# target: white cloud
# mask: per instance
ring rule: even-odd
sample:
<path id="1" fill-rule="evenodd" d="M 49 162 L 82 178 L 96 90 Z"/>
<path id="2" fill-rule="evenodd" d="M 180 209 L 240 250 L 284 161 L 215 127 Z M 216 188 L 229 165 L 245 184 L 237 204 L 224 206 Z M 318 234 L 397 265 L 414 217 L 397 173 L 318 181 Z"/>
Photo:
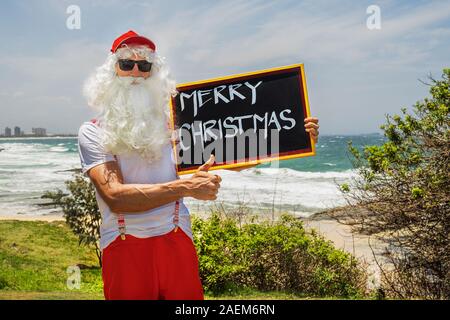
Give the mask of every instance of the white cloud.
<path id="1" fill-rule="evenodd" d="M 262 64 L 275 60 L 302 58 L 306 61 L 320 63 L 340 63 L 349 64 L 369 62 L 375 60 L 388 60 L 392 64 L 410 64 L 431 55 L 430 46 L 442 43 L 442 36 L 428 26 L 450 17 L 450 5 L 437 2 L 390 16 L 386 14 L 380 31 L 370 31 L 365 26 L 365 8 L 361 6 L 352 6 L 343 14 L 332 15 L 340 9 L 326 5 L 321 9 L 300 3 L 273 11 L 273 3 L 263 6 L 261 2 L 234 1 L 228 5 L 224 3 L 201 10 L 197 9 L 176 14 L 165 21 L 150 24 L 146 29 L 151 30 L 161 47 L 179 60 L 196 65 L 208 60 L 208 67 L 221 68 Z M 423 46 L 417 44 L 423 40 L 430 45 Z M 386 7 L 383 12 L 397 9 Z M 448 32 L 448 27 L 443 30 Z"/>

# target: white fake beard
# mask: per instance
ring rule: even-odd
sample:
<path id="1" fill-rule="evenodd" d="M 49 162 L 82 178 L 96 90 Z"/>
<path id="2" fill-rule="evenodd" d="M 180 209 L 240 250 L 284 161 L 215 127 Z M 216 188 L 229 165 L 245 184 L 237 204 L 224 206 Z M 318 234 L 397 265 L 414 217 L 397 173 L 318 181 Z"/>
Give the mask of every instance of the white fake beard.
<path id="1" fill-rule="evenodd" d="M 103 130 L 103 145 L 106 151 L 116 155 L 125 154 L 136 152 L 149 161 L 154 161 L 161 158 L 163 147 L 170 142 L 171 131 L 168 127 L 168 113 L 167 95 L 159 84 L 159 82 L 151 77 L 147 78 L 121 77 L 116 76 L 111 82 L 109 87 L 103 98 L 103 111 L 99 118 L 100 124 Z"/>

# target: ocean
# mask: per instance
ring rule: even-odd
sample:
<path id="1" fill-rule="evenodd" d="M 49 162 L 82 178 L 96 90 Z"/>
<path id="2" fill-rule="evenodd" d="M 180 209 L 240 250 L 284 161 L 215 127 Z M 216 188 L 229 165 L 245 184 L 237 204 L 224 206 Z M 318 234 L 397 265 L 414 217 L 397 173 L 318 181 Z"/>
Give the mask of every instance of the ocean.
<path id="1" fill-rule="evenodd" d="M 350 181 L 356 175 L 349 158 L 347 143 L 350 139 L 356 147 L 383 143 L 384 136 L 376 134 L 365 135 L 343 136 L 337 135 L 321 136 L 316 146 L 316 156 L 282 161 L 278 162 L 278 167 L 269 163 L 239 172 L 224 170 L 213 171 L 222 177 L 221 187 L 216 201 L 200 201 L 190 198 L 184 200 L 191 212 L 202 211 L 219 206 L 238 208 L 242 206 L 268 212 L 279 212 L 288 211 L 305 217 L 325 209 L 345 204 L 345 200 L 339 190 L 338 185 Z M 54 137 L 50 138 L 0 138 L 0 215 L 11 215 L 15 214 L 34 215 L 59 214 L 61 209 L 41 205 L 49 200 L 40 198 L 45 191 L 60 189 L 67 191 L 64 182 L 72 178 L 73 170 L 80 167 L 76 138 L 63 138 Z"/>

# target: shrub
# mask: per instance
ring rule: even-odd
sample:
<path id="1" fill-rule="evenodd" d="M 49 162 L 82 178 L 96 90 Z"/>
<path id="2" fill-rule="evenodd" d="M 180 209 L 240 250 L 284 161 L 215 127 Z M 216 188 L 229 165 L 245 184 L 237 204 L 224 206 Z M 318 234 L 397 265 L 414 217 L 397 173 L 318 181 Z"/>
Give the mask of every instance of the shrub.
<path id="1" fill-rule="evenodd" d="M 325 240 L 314 232 L 308 234 L 303 227 L 302 222 L 292 216 L 284 215 L 278 222 L 247 223 L 240 227 L 237 219 L 216 211 L 206 220 L 194 218 L 193 223 L 194 241 L 198 251 L 200 264 L 200 273 L 205 290 L 213 294 L 217 294 L 244 288 L 250 288 L 262 291 L 285 291 L 298 293 L 306 295 L 352 297 L 365 294 L 367 276 L 359 263 L 349 254 L 334 248 L 330 242 Z"/>
<path id="2" fill-rule="evenodd" d="M 52 199 L 54 204 L 62 208 L 66 222 L 71 229 L 78 238 L 80 245 L 94 246 L 100 267 L 101 265 L 101 251 L 99 245 L 100 234 L 101 216 L 96 200 L 94 187 L 91 182 L 80 173 L 76 173 L 73 179 L 65 182 L 70 194 L 64 194 L 62 190 L 52 191 L 48 191 L 41 197 Z"/>
<path id="3" fill-rule="evenodd" d="M 386 253 L 389 264 L 382 267 L 384 289 L 389 296 L 400 298 L 450 299 L 450 188 L 450 119 L 449 115 L 450 103 L 450 69 L 445 69 L 441 80 L 431 79 L 430 93 L 431 97 L 415 103 L 412 115 L 402 108 L 402 115 L 387 116 L 387 123 L 381 127 L 387 140 L 382 146 L 366 146 L 362 153 L 350 145 L 350 150 L 359 175 L 352 189 L 345 191 L 350 203 L 364 210 L 350 210 L 350 221 L 361 231 L 377 235 L 391 244 Z"/>

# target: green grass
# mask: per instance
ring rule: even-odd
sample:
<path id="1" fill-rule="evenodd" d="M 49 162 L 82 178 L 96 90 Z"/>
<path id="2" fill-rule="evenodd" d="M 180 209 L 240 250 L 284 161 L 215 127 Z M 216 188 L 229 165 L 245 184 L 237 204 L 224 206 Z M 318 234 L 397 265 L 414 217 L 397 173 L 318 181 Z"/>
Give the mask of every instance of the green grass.
<path id="1" fill-rule="evenodd" d="M 0 299 L 37 299 L 42 300 L 49 299 L 53 300 L 68 299 L 73 300 L 84 299 L 103 299 L 102 288 L 101 270 L 98 266 L 97 258 L 93 249 L 88 247 L 78 245 L 78 241 L 76 237 L 64 222 L 23 221 L 9 220 L 0 221 Z M 215 296 L 206 295 L 205 299 L 309 299 L 307 297 L 281 292 L 260 292 L 252 290 L 240 290 L 231 294 Z M 81 266 L 81 284 L 80 289 L 70 290 L 67 286 L 67 267 L 76 265 Z"/>
<path id="2" fill-rule="evenodd" d="M 20 291 L 0 290 L 0 300 L 103 300 L 103 293 L 86 293 L 77 291 L 67 292 L 57 292 L 59 291 L 51 292 L 25 291 Z"/>
<path id="3" fill-rule="evenodd" d="M 49 292 L 27 291 L 0 290 L 0 300 L 103 300 L 103 294 L 99 292 L 92 292 L 88 293 L 79 291 L 59 291 Z M 210 300 L 240 300 L 244 299 L 251 300 L 299 300 L 316 299 L 316 298 L 300 296 L 297 295 L 279 292 L 264 292 L 252 291 L 253 292 L 243 291 L 243 292 L 230 295 L 210 296 L 206 294 L 205 299 Z M 335 299 L 333 298 L 325 298 L 328 299 Z M 323 297 L 318 299 L 324 299 Z"/>
<path id="4" fill-rule="evenodd" d="M 101 270 L 98 266 L 97 258 L 94 251 L 90 248 L 78 245 L 78 240 L 64 222 L 21 221 L 0 221 L 0 297 L 13 291 L 20 292 L 73 292 L 67 288 L 66 282 L 68 277 L 67 270 L 69 266 L 79 265 L 81 269 L 81 287 L 77 292 L 87 294 L 93 293 L 97 295 L 102 292 Z"/>

